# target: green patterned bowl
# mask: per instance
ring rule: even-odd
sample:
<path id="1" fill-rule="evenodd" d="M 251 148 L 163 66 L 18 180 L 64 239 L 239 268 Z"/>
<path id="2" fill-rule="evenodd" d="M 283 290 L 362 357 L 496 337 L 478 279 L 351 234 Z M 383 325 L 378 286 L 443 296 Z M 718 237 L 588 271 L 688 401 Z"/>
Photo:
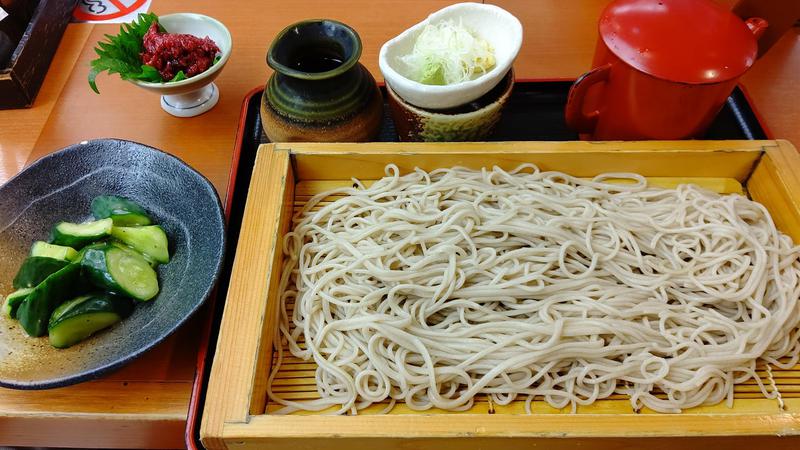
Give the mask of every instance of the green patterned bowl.
<path id="1" fill-rule="evenodd" d="M 367 69 L 358 62 L 362 48 L 359 36 L 353 29 L 343 23 L 331 20 L 307 20 L 291 25 L 278 34 L 268 52 L 268 65 L 275 70 L 267 83 L 262 99 L 261 118 L 265 133 L 272 142 L 306 141 L 339 142 L 369 141 L 378 133 L 383 113 L 383 101 L 375 80 Z"/>
<path id="2" fill-rule="evenodd" d="M 502 111 L 510 96 L 514 85 L 514 75 L 512 69 L 491 91 L 474 101 L 452 108 L 441 110 L 433 110 L 420 108 L 407 103 L 393 90 L 387 81 L 386 87 L 392 118 L 401 141 L 484 141 L 491 135 L 500 119 Z"/>

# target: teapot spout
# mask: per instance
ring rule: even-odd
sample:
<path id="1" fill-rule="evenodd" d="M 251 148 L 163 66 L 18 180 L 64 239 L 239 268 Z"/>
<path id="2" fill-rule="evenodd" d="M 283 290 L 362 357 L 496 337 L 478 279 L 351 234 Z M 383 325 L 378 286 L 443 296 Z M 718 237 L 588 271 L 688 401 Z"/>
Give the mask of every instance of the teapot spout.
<path id="1" fill-rule="evenodd" d="M 756 17 L 753 17 L 746 20 L 745 23 L 752 33 L 757 40 L 761 37 L 769 26 L 768 22 L 764 19 Z"/>

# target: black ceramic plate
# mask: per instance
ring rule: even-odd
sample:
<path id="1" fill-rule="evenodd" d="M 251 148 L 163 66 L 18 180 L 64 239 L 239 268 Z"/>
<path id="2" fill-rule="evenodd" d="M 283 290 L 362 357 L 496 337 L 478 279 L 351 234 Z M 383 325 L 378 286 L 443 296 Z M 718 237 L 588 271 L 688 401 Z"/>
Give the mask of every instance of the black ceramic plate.
<path id="1" fill-rule="evenodd" d="M 0 386 L 24 389 L 39 389 L 63 386 L 95 378 L 133 359 L 162 341 L 190 317 L 208 296 L 219 274 L 223 257 L 225 235 L 223 213 L 216 191 L 207 179 L 178 159 L 161 151 L 133 142 L 103 138 L 71 146 L 38 160 L 0 188 L 0 294 L 11 292 L 11 280 L 28 252 L 33 241 L 46 239 L 51 228 L 58 220 L 78 222 L 90 219 L 90 202 L 96 195 L 109 194 L 125 196 L 142 205 L 165 230 L 170 240 L 171 262 L 158 268 L 160 292 L 153 300 L 139 304 L 129 318 L 68 349 L 61 350 L 50 347 L 47 337 L 29 338 L 16 321 L 4 316 L 0 317 Z"/>

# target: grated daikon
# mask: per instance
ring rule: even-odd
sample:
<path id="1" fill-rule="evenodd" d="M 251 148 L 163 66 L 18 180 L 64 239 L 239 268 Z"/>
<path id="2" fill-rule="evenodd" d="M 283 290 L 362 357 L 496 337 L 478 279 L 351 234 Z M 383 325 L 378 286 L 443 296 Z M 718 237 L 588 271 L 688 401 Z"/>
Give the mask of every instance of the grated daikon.
<path id="1" fill-rule="evenodd" d="M 413 80 L 424 84 L 435 85 L 455 84 L 476 78 L 490 70 L 495 64 L 494 49 L 487 41 L 476 36 L 461 24 L 450 19 L 434 25 L 429 24 L 423 30 L 418 37 L 411 53 L 399 58 L 407 66 L 408 70 L 404 75 Z"/>

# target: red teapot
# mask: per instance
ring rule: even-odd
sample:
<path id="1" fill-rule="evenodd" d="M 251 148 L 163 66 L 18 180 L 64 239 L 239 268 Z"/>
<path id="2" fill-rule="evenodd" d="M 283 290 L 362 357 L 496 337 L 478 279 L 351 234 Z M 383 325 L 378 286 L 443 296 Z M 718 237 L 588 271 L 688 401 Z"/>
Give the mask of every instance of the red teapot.
<path id="1" fill-rule="evenodd" d="M 565 112 L 567 124 L 585 137 L 595 140 L 681 139 L 700 137 L 717 115 L 739 79 L 753 64 L 757 56 L 757 39 L 766 30 L 767 22 L 759 18 L 751 18 L 744 21 L 723 7 L 710 0 L 614 0 L 603 10 L 599 22 L 599 37 L 591 70 L 577 79 L 570 90 Z"/>

